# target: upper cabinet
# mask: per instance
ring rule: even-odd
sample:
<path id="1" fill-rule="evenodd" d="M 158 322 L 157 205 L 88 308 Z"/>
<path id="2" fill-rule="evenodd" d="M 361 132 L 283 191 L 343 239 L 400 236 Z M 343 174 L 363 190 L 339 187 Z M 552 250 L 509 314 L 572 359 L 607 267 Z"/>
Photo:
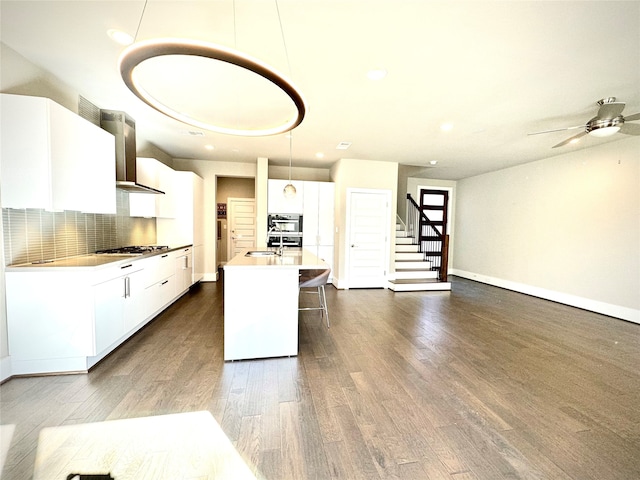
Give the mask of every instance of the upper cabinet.
<path id="1" fill-rule="evenodd" d="M 296 187 L 296 195 L 290 198 L 285 197 L 284 192 L 284 188 L 289 182 L 288 180 L 270 179 L 268 182 L 268 214 L 303 214 L 304 185 L 304 181 L 294 181 L 290 182 Z"/>
<path id="2" fill-rule="evenodd" d="M 129 193 L 130 215 L 136 217 L 175 218 L 175 174 L 174 170 L 156 159 L 143 157 L 138 157 L 136 170 L 138 182 L 142 184 L 162 191 L 165 194 L 137 193 Z"/>
<path id="3" fill-rule="evenodd" d="M 205 267 L 204 262 L 204 180 L 193 172 L 187 171 L 174 171 L 174 202 L 175 214 L 174 218 L 160 218 L 156 221 L 157 243 L 166 245 L 173 246 L 193 245 L 193 283 L 200 281 L 204 276 Z"/>
<path id="4" fill-rule="evenodd" d="M 0 200 L 3 208 L 34 208 L 58 211 L 69 210 L 96 213 L 116 214 L 115 171 L 115 139 L 111 134 L 47 98 L 5 94 L 0 94 L 0 126 L 1 146 L 0 153 L 1 181 Z"/>

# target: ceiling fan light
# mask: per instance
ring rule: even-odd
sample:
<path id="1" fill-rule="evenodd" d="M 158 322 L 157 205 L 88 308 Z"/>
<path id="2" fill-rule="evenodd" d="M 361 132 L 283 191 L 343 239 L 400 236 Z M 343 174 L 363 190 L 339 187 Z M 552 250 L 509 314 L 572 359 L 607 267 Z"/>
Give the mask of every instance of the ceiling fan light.
<path id="1" fill-rule="evenodd" d="M 615 134 L 620 130 L 620 126 L 614 125 L 616 126 L 611 126 L 598 128 L 590 131 L 589 134 L 592 136 L 600 138 L 605 137 L 607 137 Z"/>

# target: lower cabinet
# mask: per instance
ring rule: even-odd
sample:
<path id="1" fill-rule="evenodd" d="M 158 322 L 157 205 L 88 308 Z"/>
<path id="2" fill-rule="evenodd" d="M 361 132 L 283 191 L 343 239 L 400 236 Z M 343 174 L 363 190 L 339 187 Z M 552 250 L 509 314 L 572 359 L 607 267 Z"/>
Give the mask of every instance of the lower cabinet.
<path id="1" fill-rule="evenodd" d="M 193 283 L 193 253 L 191 248 L 184 248 L 186 249 L 175 251 L 175 268 L 176 290 L 176 294 L 180 295 L 186 291 Z"/>
<path id="2" fill-rule="evenodd" d="M 98 355 L 119 340 L 128 332 L 136 328 L 144 319 L 144 292 L 142 280 L 144 274 L 141 266 L 137 268 L 133 262 L 126 274 L 122 275 L 124 270 L 118 271 L 120 275 L 97 285 L 93 286 L 94 308 L 94 334 L 95 340 L 94 355 Z"/>
<path id="3" fill-rule="evenodd" d="M 94 365 L 169 305 L 190 287 L 192 276 L 191 248 L 187 248 L 95 269 L 27 268 L 6 271 L 8 339 L 12 375 L 21 375 L 86 371 Z"/>

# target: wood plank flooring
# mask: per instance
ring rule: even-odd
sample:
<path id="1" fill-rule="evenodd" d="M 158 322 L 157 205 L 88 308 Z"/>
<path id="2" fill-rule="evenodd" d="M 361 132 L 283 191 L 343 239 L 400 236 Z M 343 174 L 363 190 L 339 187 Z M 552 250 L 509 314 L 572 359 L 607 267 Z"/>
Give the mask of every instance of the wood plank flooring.
<path id="1" fill-rule="evenodd" d="M 223 358 L 223 282 L 201 284 L 87 374 L 13 379 L 0 386 L 0 419 L 4 433 L 12 433 L 2 479 L 31 479 L 40 431 L 43 427 L 209 410 L 258 479 L 580 479 L 640 479 L 640 325 L 618 320 L 454 277 L 452 292 L 393 292 L 386 290 L 327 290 L 332 328 L 327 329 L 318 312 L 301 312 L 299 353 L 297 357 L 224 363 Z"/>

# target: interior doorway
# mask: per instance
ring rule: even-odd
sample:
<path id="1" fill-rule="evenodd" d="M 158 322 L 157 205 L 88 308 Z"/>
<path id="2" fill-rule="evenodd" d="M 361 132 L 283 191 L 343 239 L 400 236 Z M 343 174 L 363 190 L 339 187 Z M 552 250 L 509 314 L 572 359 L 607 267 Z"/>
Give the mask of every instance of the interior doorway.
<path id="1" fill-rule="evenodd" d="M 391 198 L 391 190 L 347 189 L 347 236 L 348 288 L 377 288 L 384 287 L 386 283 L 386 277 L 389 260 L 389 249 Z"/>
<path id="2" fill-rule="evenodd" d="M 216 265 L 219 268 L 225 265 L 229 258 L 228 241 L 229 237 L 228 218 L 228 198 L 239 198 L 254 199 L 255 195 L 255 178 L 251 177 L 236 177 L 218 176 L 216 179 L 216 201 L 217 205 L 216 212 Z"/>

